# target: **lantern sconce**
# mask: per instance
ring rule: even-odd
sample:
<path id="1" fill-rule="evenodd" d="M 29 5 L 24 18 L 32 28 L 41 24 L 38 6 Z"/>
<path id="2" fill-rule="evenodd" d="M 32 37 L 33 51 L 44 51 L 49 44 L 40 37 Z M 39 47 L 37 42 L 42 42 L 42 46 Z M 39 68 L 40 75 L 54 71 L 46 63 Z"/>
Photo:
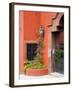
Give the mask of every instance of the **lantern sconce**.
<path id="1" fill-rule="evenodd" d="M 45 31 L 44 30 L 44 26 L 41 25 L 39 29 L 39 33 L 40 37 L 44 38 Z"/>

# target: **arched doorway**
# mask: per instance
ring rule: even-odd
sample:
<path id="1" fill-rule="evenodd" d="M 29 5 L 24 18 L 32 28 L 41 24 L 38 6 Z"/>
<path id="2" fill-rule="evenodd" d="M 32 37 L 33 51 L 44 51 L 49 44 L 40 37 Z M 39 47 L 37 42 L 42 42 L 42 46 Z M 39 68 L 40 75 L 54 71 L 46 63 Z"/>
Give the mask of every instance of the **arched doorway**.
<path id="1" fill-rule="evenodd" d="M 61 73 L 64 73 L 64 15 L 63 15 L 60 20 L 59 23 L 59 25 L 57 27 L 57 31 L 53 31 L 52 34 L 52 59 L 54 60 L 53 63 L 53 71 Z"/>
<path id="2" fill-rule="evenodd" d="M 51 49 L 51 56 L 49 58 L 49 70 L 50 74 L 52 72 L 57 72 L 63 74 L 64 72 L 64 14 L 62 13 L 57 13 L 55 20 L 54 18 L 53 21 L 52 25 L 49 26 L 50 30 L 49 31 L 49 49 Z"/>

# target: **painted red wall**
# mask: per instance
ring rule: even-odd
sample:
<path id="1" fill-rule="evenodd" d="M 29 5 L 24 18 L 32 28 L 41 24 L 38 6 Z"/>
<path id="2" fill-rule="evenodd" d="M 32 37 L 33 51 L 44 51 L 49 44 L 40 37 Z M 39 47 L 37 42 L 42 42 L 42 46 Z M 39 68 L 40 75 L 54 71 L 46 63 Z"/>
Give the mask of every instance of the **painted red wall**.
<path id="1" fill-rule="evenodd" d="M 32 11 L 28 12 L 30 11 L 25 11 L 24 14 L 24 40 L 31 41 L 29 40 L 35 41 L 37 38 L 36 34 L 40 26 L 40 13 L 38 12 L 30 12 Z"/>
<path id="2" fill-rule="evenodd" d="M 19 26 L 20 24 L 19 29 L 20 27 L 19 34 L 19 73 L 23 73 L 24 69 L 23 71 L 24 58 L 25 57 L 24 50 L 24 14 L 25 13 L 21 12 L 19 14 L 19 24 L 20 22 Z"/>
<path id="3" fill-rule="evenodd" d="M 20 57 L 20 73 L 23 73 L 23 67 L 22 66 L 25 60 L 25 56 L 26 52 L 22 50 L 25 50 L 25 46 L 26 48 L 25 43 L 27 41 L 36 41 L 37 39 L 37 38 L 36 34 L 39 29 L 40 25 L 43 25 L 45 28 L 44 45 L 45 47 L 44 46 L 43 53 L 43 62 L 47 67 L 48 65 L 48 42 L 49 44 L 48 39 L 48 25 L 51 24 L 52 18 L 55 17 L 56 13 L 52 13 L 48 12 L 50 13 L 46 12 L 39 12 L 25 11 L 23 12 L 22 10 L 20 13 L 22 12 L 23 14 L 22 18 L 20 15 L 21 19 L 20 21 L 22 21 L 22 24 L 21 23 L 20 26 L 21 28 L 21 24 L 22 26 L 23 24 L 22 28 L 23 26 L 21 34 L 22 33 L 23 33 L 23 42 L 21 42 L 22 40 L 21 41 L 22 38 L 20 38 L 20 47 L 22 43 L 23 45 L 23 49 L 21 46 L 20 48 L 20 52 L 23 56 L 24 55 L 22 60 L 21 54 Z"/>
<path id="4" fill-rule="evenodd" d="M 48 42 L 49 44 L 48 39 L 48 24 L 49 26 L 52 22 L 52 18 L 54 18 L 56 14 L 57 13 L 52 13 L 48 12 L 50 13 L 47 12 L 43 12 L 40 14 L 41 16 L 40 22 L 42 26 L 43 25 L 45 28 L 45 32 L 44 41 L 44 45 L 45 47 L 43 51 L 44 52 L 43 57 L 43 62 L 47 67 L 48 65 Z"/>

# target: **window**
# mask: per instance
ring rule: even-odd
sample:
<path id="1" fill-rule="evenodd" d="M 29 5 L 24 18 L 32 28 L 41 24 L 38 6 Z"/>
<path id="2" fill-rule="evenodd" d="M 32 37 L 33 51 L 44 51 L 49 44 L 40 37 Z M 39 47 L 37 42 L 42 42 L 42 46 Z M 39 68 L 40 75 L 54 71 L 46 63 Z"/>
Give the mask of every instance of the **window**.
<path id="1" fill-rule="evenodd" d="M 27 58 L 26 56 L 27 60 L 34 60 L 35 55 L 36 57 L 36 52 L 38 45 L 39 44 L 33 43 L 28 43 L 27 46 L 27 56 L 26 54 Z"/>

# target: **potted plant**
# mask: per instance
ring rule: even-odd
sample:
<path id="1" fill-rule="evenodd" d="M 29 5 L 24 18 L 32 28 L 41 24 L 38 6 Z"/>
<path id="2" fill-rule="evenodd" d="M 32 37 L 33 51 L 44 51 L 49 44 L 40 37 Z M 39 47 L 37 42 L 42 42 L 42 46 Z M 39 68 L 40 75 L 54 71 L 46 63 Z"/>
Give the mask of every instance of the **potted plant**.
<path id="1" fill-rule="evenodd" d="M 48 74 L 48 68 L 41 62 L 41 58 L 40 54 L 37 53 L 36 58 L 35 56 L 34 61 L 29 61 L 24 64 L 24 73 L 27 75 L 37 76 L 46 75 Z"/>

